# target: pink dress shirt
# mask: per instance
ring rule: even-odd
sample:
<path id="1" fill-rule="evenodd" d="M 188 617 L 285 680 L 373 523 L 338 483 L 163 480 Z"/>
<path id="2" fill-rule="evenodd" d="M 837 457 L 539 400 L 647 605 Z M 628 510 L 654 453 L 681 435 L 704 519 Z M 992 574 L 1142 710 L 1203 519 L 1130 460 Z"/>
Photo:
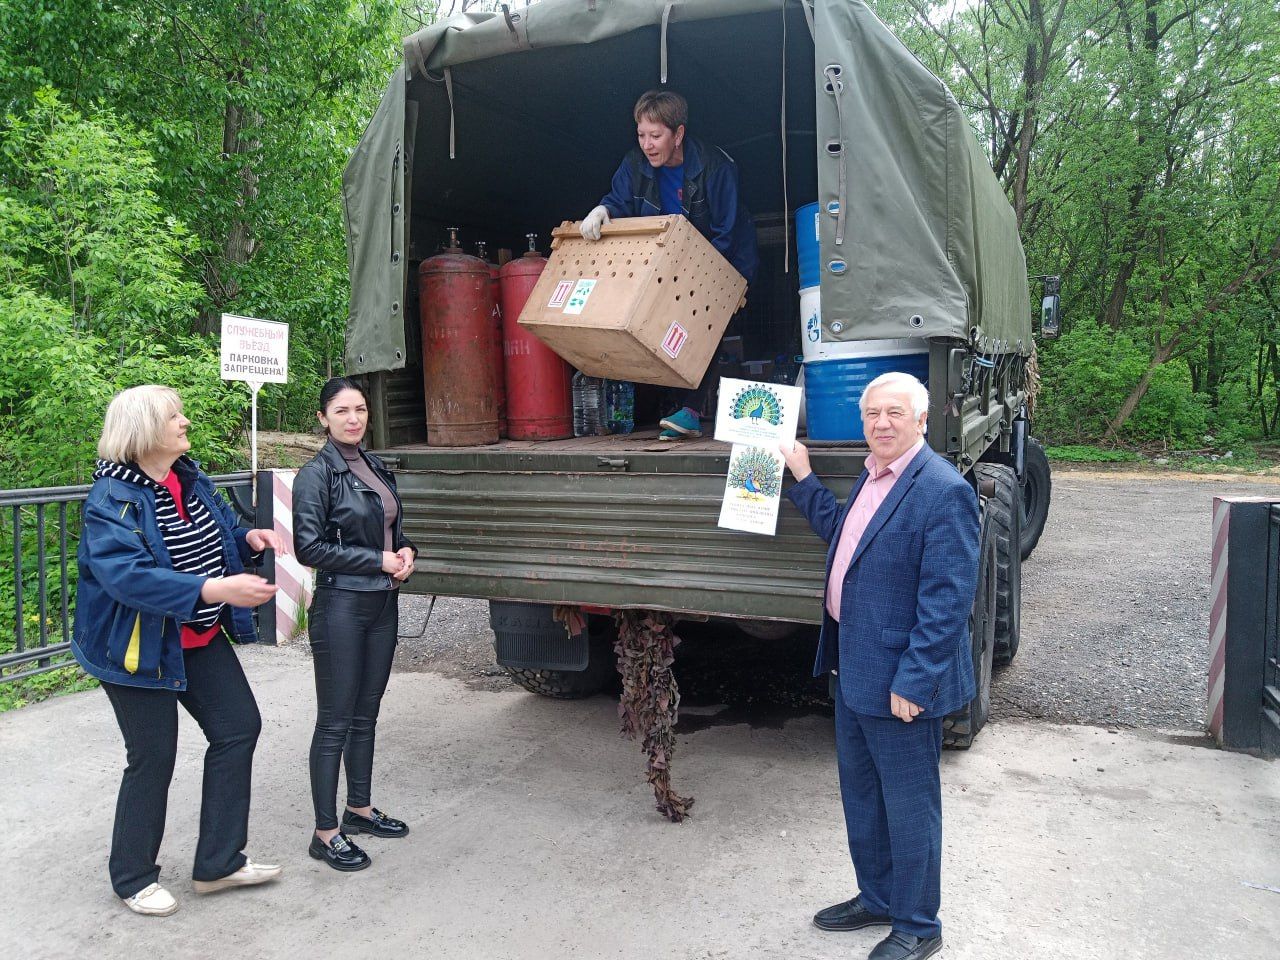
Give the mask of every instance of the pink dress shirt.
<path id="1" fill-rule="evenodd" d="M 898 478 L 924 445 L 923 436 L 906 452 L 884 468 L 880 468 L 873 453 L 869 455 L 865 465 L 869 476 L 862 486 L 853 505 L 845 519 L 832 563 L 827 586 L 827 612 L 838 621 L 844 580 L 853 555 L 872 517 L 891 491 Z"/>

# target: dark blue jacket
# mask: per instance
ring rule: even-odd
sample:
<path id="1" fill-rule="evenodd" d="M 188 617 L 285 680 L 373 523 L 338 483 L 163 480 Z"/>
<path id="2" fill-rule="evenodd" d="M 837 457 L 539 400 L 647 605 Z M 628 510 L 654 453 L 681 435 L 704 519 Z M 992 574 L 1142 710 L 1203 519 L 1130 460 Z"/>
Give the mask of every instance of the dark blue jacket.
<path id="1" fill-rule="evenodd" d="M 738 171 L 735 162 L 722 150 L 686 136 L 684 140 L 684 183 L 682 199 L 683 213 L 691 222 L 750 284 L 755 280 L 759 262 L 756 234 L 751 216 L 740 200 Z M 660 186 L 653 168 L 637 146 L 628 153 L 613 176 L 611 190 L 601 201 L 612 218 L 661 215 L 662 211 Z"/>
<path id="2" fill-rule="evenodd" d="M 823 622 L 814 676 L 838 669 L 840 689 L 850 710 L 872 716 L 891 717 L 890 692 L 895 693 L 922 708 L 922 717 L 944 717 L 968 703 L 975 694 L 968 621 L 977 586 L 980 526 L 976 493 L 952 464 L 925 446 L 910 462 L 868 524 L 853 555 L 843 585 L 839 624 L 827 614 L 824 595 Z M 813 473 L 786 493 L 829 546 L 827 556 L 828 577 L 842 526 L 868 474 L 865 470 L 843 507 Z"/>
<path id="3" fill-rule="evenodd" d="M 181 622 L 191 617 L 207 577 L 174 571 L 157 522 L 154 486 L 144 478 L 141 483 L 104 475 L 95 480 L 85 501 L 78 556 L 79 580 L 77 588 L 72 651 L 86 672 L 103 681 L 130 686 L 186 690 L 186 679 L 180 637 Z M 243 573 L 254 553 L 246 542 L 247 530 L 238 526 L 237 517 L 195 462 L 184 456 L 174 464 L 184 489 L 201 500 L 220 525 L 227 576 Z M 257 638 L 250 609 L 227 606 L 223 612 L 223 625 L 236 642 L 255 642 Z"/>

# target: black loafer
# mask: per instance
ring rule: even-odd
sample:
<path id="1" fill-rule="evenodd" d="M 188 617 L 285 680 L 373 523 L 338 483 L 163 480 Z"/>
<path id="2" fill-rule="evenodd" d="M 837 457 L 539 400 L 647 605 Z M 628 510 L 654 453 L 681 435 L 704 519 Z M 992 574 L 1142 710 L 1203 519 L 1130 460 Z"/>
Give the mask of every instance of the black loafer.
<path id="1" fill-rule="evenodd" d="M 830 906 L 818 912 L 813 918 L 813 924 L 823 930 L 834 931 L 853 931 L 872 926 L 889 926 L 892 922 L 890 917 L 875 914 L 862 905 L 858 896 L 848 901 Z"/>
<path id="2" fill-rule="evenodd" d="M 406 836 L 409 832 L 408 826 L 403 822 L 387 816 L 376 808 L 371 808 L 372 817 L 365 817 L 348 810 L 343 811 L 342 826 L 344 831 L 351 834 L 364 833 L 379 837 L 396 838 Z"/>
<path id="3" fill-rule="evenodd" d="M 943 942 L 942 937 L 923 938 L 898 931 L 893 931 L 873 949 L 867 960 L 923 960 L 934 955 L 942 948 Z"/>
<path id="4" fill-rule="evenodd" d="M 309 855 L 314 859 L 326 861 L 334 869 L 345 872 L 352 872 L 364 869 L 371 865 L 371 858 L 341 832 L 332 837 L 327 844 L 317 836 L 313 835 L 308 850 Z"/>

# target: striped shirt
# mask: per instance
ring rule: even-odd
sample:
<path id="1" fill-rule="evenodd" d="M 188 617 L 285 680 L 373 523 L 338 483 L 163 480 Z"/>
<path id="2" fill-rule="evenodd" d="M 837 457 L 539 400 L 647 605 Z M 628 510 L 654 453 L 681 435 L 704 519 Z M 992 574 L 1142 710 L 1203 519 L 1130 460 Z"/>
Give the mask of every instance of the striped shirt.
<path id="1" fill-rule="evenodd" d="M 148 487 L 154 491 L 157 523 L 175 571 L 210 577 L 222 577 L 225 573 L 225 561 L 219 524 L 207 506 L 197 497 L 187 496 L 183 505 L 178 504 L 166 483 L 155 481 L 133 466 L 100 460 L 94 477 L 105 476 Z M 183 625 L 183 647 L 202 646 L 212 637 L 201 637 L 217 626 L 224 603 L 199 603 Z"/>

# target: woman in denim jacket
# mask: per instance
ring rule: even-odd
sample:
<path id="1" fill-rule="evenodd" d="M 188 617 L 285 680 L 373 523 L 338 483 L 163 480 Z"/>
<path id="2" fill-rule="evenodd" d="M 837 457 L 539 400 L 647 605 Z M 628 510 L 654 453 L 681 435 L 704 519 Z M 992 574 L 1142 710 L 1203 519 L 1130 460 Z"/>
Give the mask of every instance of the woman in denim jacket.
<path id="1" fill-rule="evenodd" d="M 270 598 L 277 588 L 244 568 L 263 549 L 283 549 L 274 530 L 244 530 L 208 478 L 186 454 L 190 446 L 180 398 L 172 388 L 150 385 L 122 391 L 109 404 L 98 449 L 100 458 L 84 508 L 78 558 L 79 578 L 72 649 L 83 669 L 101 681 L 123 735 L 128 756 L 116 808 L 109 863 L 112 887 L 128 908 L 142 915 L 168 916 L 178 908 L 175 898 L 159 884 L 158 854 L 164 829 L 168 790 L 176 759 L 179 702 L 200 725 L 209 743 L 205 757 L 200 826 L 193 876 L 198 894 L 266 882 L 280 875 L 279 865 L 253 863 L 242 852 L 247 836 L 252 758 L 261 723 L 255 700 L 230 642 L 256 641 L 250 609 Z"/>

